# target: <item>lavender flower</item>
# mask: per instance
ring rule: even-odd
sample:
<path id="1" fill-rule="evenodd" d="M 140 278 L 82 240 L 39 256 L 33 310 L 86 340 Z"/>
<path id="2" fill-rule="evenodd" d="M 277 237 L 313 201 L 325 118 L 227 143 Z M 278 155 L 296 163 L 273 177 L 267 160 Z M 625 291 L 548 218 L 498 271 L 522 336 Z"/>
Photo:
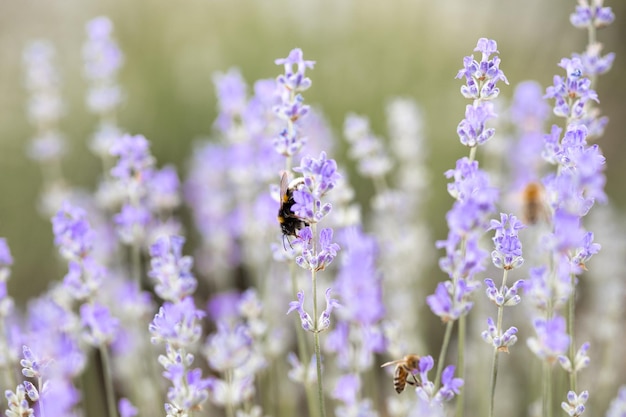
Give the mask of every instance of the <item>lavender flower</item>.
<path id="1" fill-rule="evenodd" d="M 138 415 L 138 410 L 133 405 L 127 398 L 121 398 L 118 403 L 118 409 L 120 416 L 121 417 L 134 417 Z"/>
<path id="2" fill-rule="evenodd" d="M 306 91 L 311 85 L 311 80 L 304 75 L 307 68 L 313 68 L 315 62 L 304 60 L 302 50 L 298 48 L 291 51 L 287 58 L 275 60 L 276 65 L 284 65 L 285 73 L 281 75 L 277 78 L 277 82 L 281 88 L 281 103 L 273 109 L 278 117 L 286 122 L 286 126 L 281 131 L 278 137 L 274 138 L 274 148 L 279 154 L 290 157 L 298 153 L 307 140 L 299 134 L 298 121 L 309 112 L 309 106 L 303 104 L 303 99 L 300 93 Z"/>
<path id="3" fill-rule="evenodd" d="M 585 409 L 584 405 L 587 401 L 589 397 L 588 391 L 583 391 L 579 396 L 573 391 L 569 391 L 567 395 L 567 403 L 562 401 L 561 405 L 562 409 L 571 417 L 579 417 L 584 413 Z"/>
<path id="4" fill-rule="evenodd" d="M 157 240 L 150 248 L 150 254 L 152 258 L 150 262 L 151 268 L 147 275 L 156 281 L 155 291 L 162 299 L 174 302 L 185 299 L 189 295 L 193 294 L 197 286 L 197 282 L 191 271 L 193 264 L 193 260 L 191 257 L 182 255 L 182 249 L 185 239 L 180 236 L 170 236 L 169 238 L 163 237 Z"/>
<path id="5" fill-rule="evenodd" d="M 496 41 L 484 38 L 480 38 L 474 51 L 482 53 L 481 62 L 476 61 L 473 55 L 465 57 L 463 61 L 464 68 L 458 71 L 456 78 L 460 78 L 465 77 L 467 84 L 461 87 L 461 92 L 464 97 L 470 99 L 477 99 L 488 100 L 496 98 L 499 94 L 499 90 L 496 86 L 497 82 L 501 80 L 508 84 L 506 77 L 503 72 L 499 67 L 500 63 L 500 57 L 490 55 L 498 53 Z"/>
<path id="6" fill-rule="evenodd" d="M 358 375 L 350 374 L 340 377 L 337 382 L 335 390 L 333 392 L 333 396 L 343 404 L 337 406 L 334 414 L 338 417 L 348 417 L 352 416 L 367 417 L 377 417 L 378 413 L 373 407 L 371 399 L 360 399 L 358 394 L 361 388 L 361 383 Z"/>
<path id="7" fill-rule="evenodd" d="M 570 21 L 572 25 L 578 28 L 586 28 L 590 26 L 597 28 L 607 26 L 613 22 L 615 17 L 610 7 L 603 7 L 603 0 L 593 0 L 591 5 L 588 0 L 580 0 L 578 6 L 576 6 L 576 12 L 570 15 Z"/>
<path id="8" fill-rule="evenodd" d="M 92 112 L 102 115 L 109 115 L 121 102 L 123 97 L 121 89 L 116 80 L 117 74 L 123 63 L 123 55 L 111 35 L 114 26 L 108 17 L 100 16 L 88 22 L 86 26 L 88 38 L 83 47 L 83 58 L 85 62 L 84 74 L 90 84 L 90 88 L 87 98 L 87 104 Z"/>
<path id="9" fill-rule="evenodd" d="M 426 297 L 426 301 L 433 313 L 439 316 L 443 322 L 447 322 L 456 320 L 470 311 L 473 305 L 468 296 L 478 287 L 479 283 L 473 283 L 470 285 L 463 279 L 459 279 L 455 287 L 451 281 L 440 282 L 437 286 L 435 293 Z"/>
<path id="10" fill-rule="evenodd" d="M 516 334 L 518 330 L 516 327 L 511 327 L 502 333 L 496 326 L 492 318 L 490 316 L 487 320 L 488 325 L 488 329 L 480 334 L 486 343 L 490 344 L 498 351 L 508 352 L 508 347 L 511 346 L 517 342 L 517 338 Z"/>
<path id="11" fill-rule="evenodd" d="M 435 393 L 435 384 L 428 379 L 428 374 L 434 365 L 434 359 L 430 356 L 425 356 L 420 358 L 418 369 L 419 383 L 416 392 L 418 396 L 421 400 L 433 405 L 442 405 L 445 401 L 449 401 L 454 398 L 455 394 L 459 394 L 460 390 L 464 383 L 462 379 L 454 377 L 455 365 L 449 365 L 443 370 L 441 379 L 442 385 Z"/>
<path id="12" fill-rule="evenodd" d="M 491 254 L 493 263 L 496 267 L 508 270 L 518 268 L 523 264 L 524 260 L 522 256 L 522 246 L 518 236 L 518 231 L 526 226 L 513 215 L 509 215 L 501 213 L 501 221 L 491 220 L 490 230 L 495 230 L 495 235 L 493 239 L 495 246 L 495 250 Z"/>
<path id="13" fill-rule="evenodd" d="M 487 286 L 486 292 L 489 299 L 499 307 L 507 306 L 513 306 L 519 304 L 521 301 L 521 296 L 517 293 L 522 289 L 525 282 L 524 280 L 519 280 L 515 282 L 511 288 L 505 285 L 501 289 L 497 288 L 493 280 L 491 279 L 485 279 L 484 281 Z"/>
<path id="14" fill-rule="evenodd" d="M 95 236 L 86 218 L 86 213 L 82 208 L 74 206 L 67 202 L 65 202 L 62 207 L 52 219 L 53 231 L 55 237 L 54 241 L 63 257 L 68 260 L 79 260 L 85 257 L 92 249 Z"/>
<path id="15" fill-rule="evenodd" d="M 112 316 L 108 308 L 99 304 L 83 304 L 80 309 L 81 320 L 85 329 L 84 337 L 87 342 L 95 346 L 102 346 L 110 344 L 114 339 L 117 333 L 119 325 L 119 320 Z"/>
<path id="16" fill-rule="evenodd" d="M 219 372 L 223 372 L 240 367 L 247 361 L 252 353 L 252 340 L 247 327 L 241 324 L 230 326 L 222 322 L 218 322 L 217 332 L 209 336 L 206 342 L 204 353 L 208 361 L 211 368 Z"/>
<path id="17" fill-rule="evenodd" d="M 294 311 L 298 312 L 301 321 L 301 325 L 304 330 L 307 331 L 313 332 L 315 328 L 314 324 L 310 316 L 304 309 L 304 292 L 300 290 L 297 294 L 298 301 L 291 301 L 289 304 L 289 309 L 286 314 L 288 314 Z"/>
<path id="18" fill-rule="evenodd" d="M 323 270 L 337 257 L 337 252 L 340 248 L 338 244 L 332 242 L 333 230 L 329 228 L 321 229 L 319 239 L 319 244 L 315 245 L 312 241 L 314 238 L 310 227 L 306 227 L 301 230 L 296 242 L 302 244 L 302 254 L 296 257 L 296 263 L 304 269 L 315 271 Z"/>
<path id="19" fill-rule="evenodd" d="M 340 318 L 359 325 L 372 326 L 382 320 L 385 314 L 385 310 L 382 300 L 382 278 L 376 267 L 376 261 L 378 253 L 378 247 L 373 237 L 366 234 L 356 227 L 345 229 L 342 235 L 342 240 L 344 247 L 341 265 L 334 288 L 342 300 L 344 300 L 343 307 L 340 313 Z"/>
<path id="20" fill-rule="evenodd" d="M 607 409 L 606 417 L 623 417 L 626 413 L 626 385 L 622 385 L 619 389 L 617 396 L 612 400 L 608 410 Z"/>
<path id="21" fill-rule="evenodd" d="M 16 388 L 15 392 L 8 390 L 5 391 L 5 396 L 7 400 L 9 409 L 6 412 L 7 417 L 34 416 L 34 410 L 30 407 L 29 402 L 29 398 L 32 402 L 39 398 L 34 399 L 29 397 L 27 399 L 27 391 L 24 384 L 19 384 Z"/>
<path id="22" fill-rule="evenodd" d="M 332 159 L 327 159 L 325 152 L 322 152 L 319 158 L 303 157 L 299 167 L 294 168 L 294 171 L 302 173 L 304 181 L 304 186 L 294 191 L 293 196 L 295 203 L 291 209 L 297 216 L 310 223 L 314 223 L 318 222 L 330 212 L 332 207 L 329 203 L 322 204 L 321 198 L 328 192 L 334 188 L 338 180 L 341 176 L 337 171 L 337 167 L 336 162 Z"/>
<path id="23" fill-rule="evenodd" d="M 564 117 L 570 119 L 580 119 L 583 115 L 585 105 L 589 100 L 598 101 L 596 92 L 591 89 L 591 84 L 588 78 L 583 77 L 583 67 L 580 59 L 574 58 L 570 59 L 564 57 L 558 65 L 566 70 L 566 78 L 555 75 L 553 81 L 553 86 L 547 87 L 545 98 L 550 98 L 555 99 L 554 114 L 560 117 Z"/>
<path id="24" fill-rule="evenodd" d="M 591 361 L 587 353 L 591 345 L 587 342 L 582 344 L 578 351 L 576 353 L 573 362 L 567 357 L 563 355 L 559 356 L 558 359 L 560 364 L 566 372 L 571 373 L 575 373 L 585 368 L 589 365 Z"/>
<path id="25" fill-rule="evenodd" d="M 175 303 L 166 302 L 160 308 L 149 327 L 149 330 L 152 335 L 151 342 L 154 344 L 163 342 L 169 344 L 175 349 L 183 347 L 190 346 L 199 340 L 202 330 L 199 320 L 203 318 L 205 314 L 201 311 L 196 309 L 192 297 L 186 297 L 181 299 L 177 299 Z"/>
<path id="26" fill-rule="evenodd" d="M 353 114 L 348 114 L 345 119 L 343 131 L 346 138 L 351 145 L 350 156 L 358 161 L 358 167 L 359 173 L 363 176 L 375 178 L 381 178 L 392 169 L 392 162 L 388 155 L 386 154 L 382 140 L 371 133 L 368 119 L 364 117 Z"/>
<path id="27" fill-rule="evenodd" d="M 494 111 L 492 102 L 477 101 L 473 104 L 466 106 L 465 118 L 458 125 L 457 130 L 461 143 L 469 148 L 485 144 L 495 133 L 495 128 L 486 128 L 485 124 L 489 120 L 497 116 Z"/>
<path id="28" fill-rule="evenodd" d="M 527 340 L 527 344 L 530 349 L 535 355 L 551 364 L 555 362 L 559 356 L 564 354 L 569 346 L 570 342 L 570 338 L 566 332 L 565 318 L 559 316 L 555 316 L 550 319 L 535 319 L 533 323 L 537 337 L 532 337 Z"/>

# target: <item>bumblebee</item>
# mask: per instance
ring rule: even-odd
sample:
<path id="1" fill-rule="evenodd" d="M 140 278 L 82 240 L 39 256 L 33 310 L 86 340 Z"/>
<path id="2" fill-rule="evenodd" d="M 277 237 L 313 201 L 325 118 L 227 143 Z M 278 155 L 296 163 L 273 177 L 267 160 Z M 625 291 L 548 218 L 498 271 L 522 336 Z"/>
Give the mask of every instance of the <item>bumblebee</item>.
<path id="1" fill-rule="evenodd" d="M 394 377 L 393 381 L 395 390 L 399 394 L 404 390 L 407 384 L 419 386 L 419 382 L 413 373 L 413 371 L 418 369 L 420 356 L 415 354 L 409 354 L 398 360 L 384 363 L 381 367 L 387 367 L 385 366 L 395 365 Z"/>
<path id="2" fill-rule="evenodd" d="M 304 182 L 304 178 L 300 177 L 295 179 L 290 182 L 288 176 L 287 172 L 283 172 L 281 177 L 280 188 L 280 206 L 278 212 L 277 218 L 280 225 L 283 237 L 283 247 L 285 238 L 291 236 L 297 237 L 297 231 L 298 231 L 309 224 L 293 213 L 292 207 L 295 203 L 293 196 L 293 191 L 298 189 Z"/>
<path id="3" fill-rule="evenodd" d="M 547 220 L 549 217 L 548 209 L 546 203 L 545 190 L 542 184 L 538 182 L 531 182 L 527 184 L 522 193 L 523 207 L 524 220 L 526 224 L 535 224 L 542 220 Z"/>

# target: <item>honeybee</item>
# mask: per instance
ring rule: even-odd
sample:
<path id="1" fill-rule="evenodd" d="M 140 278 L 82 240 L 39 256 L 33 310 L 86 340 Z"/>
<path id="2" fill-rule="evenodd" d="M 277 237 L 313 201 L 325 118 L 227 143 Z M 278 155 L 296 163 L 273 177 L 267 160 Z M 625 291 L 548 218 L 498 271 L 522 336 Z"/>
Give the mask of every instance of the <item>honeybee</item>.
<path id="1" fill-rule="evenodd" d="M 399 395 L 405 388 L 406 384 L 415 385 L 419 385 L 420 383 L 412 372 L 418 369 L 420 356 L 415 354 L 409 354 L 398 360 L 384 363 L 381 367 L 387 367 L 385 366 L 395 365 L 394 377 L 393 381 L 395 390 Z"/>
<path id="2" fill-rule="evenodd" d="M 297 237 L 297 231 L 301 229 L 309 224 L 293 213 L 291 209 L 295 202 L 293 198 L 293 191 L 297 189 L 304 183 L 304 179 L 301 177 L 294 179 L 290 183 L 287 172 L 283 172 L 281 176 L 280 189 L 280 206 L 278 212 L 277 218 L 280 225 L 283 236 L 283 247 L 284 245 L 284 238 L 291 236 Z"/>
<path id="3" fill-rule="evenodd" d="M 541 219 L 548 219 L 548 213 L 545 198 L 545 190 L 543 186 L 540 182 L 533 181 L 528 183 L 522 192 L 523 208 L 524 222 L 527 224 L 536 224 Z"/>

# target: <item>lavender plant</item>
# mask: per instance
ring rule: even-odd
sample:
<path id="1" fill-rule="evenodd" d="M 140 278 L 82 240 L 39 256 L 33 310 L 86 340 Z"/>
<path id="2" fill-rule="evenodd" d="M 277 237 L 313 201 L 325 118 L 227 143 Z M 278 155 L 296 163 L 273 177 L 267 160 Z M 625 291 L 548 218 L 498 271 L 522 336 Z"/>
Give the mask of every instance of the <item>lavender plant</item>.
<path id="1" fill-rule="evenodd" d="M 5 240 L 0 238 L 0 373 L 8 416 L 84 416 L 94 393 L 84 390 L 90 374 L 95 374 L 107 415 L 129 417 L 140 415 L 253 417 L 294 415 L 325 416 L 328 401 L 336 416 L 446 416 L 449 403 L 456 398 L 456 415 L 494 415 L 511 400 L 497 394 L 507 373 L 500 369 L 501 355 L 521 339 L 542 365 L 541 376 L 520 369 L 514 378 L 541 386 L 541 415 L 551 417 L 559 404 L 566 415 L 577 416 L 605 405 L 579 373 L 592 362 L 594 332 L 582 333 L 575 299 L 589 283 L 584 275 L 600 247 L 585 217 L 597 202 L 606 202 L 603 156 L 598 145 L 591 142 L 602 135 L 608 119 L 600 116 L 595 85 L 614 60 L 614 54 L 602 55 L 596 31 L 614 21 L 611 8 L 581 0 L 570 20 L 574 26 L 587 29 L 589 41 L 585 52 L 560 60 L 563 71 L 544 92 L 536 82 L 518 83 L 511 108 L 497 104 L 501 83 L 506 83 L 495 40 L 482 38 L 456 77 L 465 80 L 460 93 L 471 101 L 455 132 L 470 152 L 445 173 L 453 205 L 446 215 L 448 236 L 434 245 L 444 251 L 438 266 L 447 276 L 430 296 L 422 297 L 429 231 L 421 217 L 428 180 L 421 110 L 409 98 L 390 100 L 387 110 L 389 141 L 375 135 L 367 117 L 348 114 L 343 128 L 358 174 L 351 178 L 328 156 L 340 149 L 320 111 L 304 103 L 303 95 L 313 84 L 305 72 L 315 66 L 298 48 L 274 62 L 285 70 L 278 78 L 256 81 L 252 94 L 238 69 L 213 75 L 219 109 L 210 141 L 197 143 L 185 185 L 185 202 L 191 209 L 194 236 L 185 237 L 176 212 L 182 203 L 178 173 L 171 165 L 158 169 L 147 138 L 126 133 L 116 124 L 123 91 L 116 78 L 125 58 L 112 36 L 113 22 L 104 16 L 87 23 L 88 38 L 83 48 L 88 107 L 99 119 L 89 147 L 103 159 L 104 174 L 97 195 L 64 194 L 65 198 L 51 199 L 54 241 L 68 272 L 22 311 L 15 307 L 6 285 L 14 261 Z M 43 164 L 58 163 L 64 147 L 57 123 L 63 111 L 51 45 L 39 42 L 25 53 L 30 118 L 37 131 L 33 155 Z M 476 400 L 467 411 L 462 391 L 475 379 L 464 365 L 474 342 L 465 319 L 476 304 L 490 303 L 497 308 L 480 335 L 491 347 L 489 380 L 482 405 Z M 478 148 L 495 138 L 496 108 L 503 110 L 515 125 L 510 174 L 497 187 L 479 162 Z M 421 337 L 428 325 L 416 313 L 424 301 L 446 326 L 436 361 Z M 349 182 L 365 178 L 371 181 L 374 195 L 363 223 Z M 532 210 L 518 206 L 503 211 L 507 196 L 533 186 Z M 475 296 L 490 255 L 493 266 L 502 273 L 501 281 L 485 278 L 486 300 Z M 413 352 L 413 361 L 391 361 L 397 367 L 384 374 L 376 364 L 382 354 L 400 358 Z M 623 387 L 607 411 L 607 417 L 620 416 L 626 402 Z M 183 244 L 198 238 L 194 257 L 183 255 Z M 544 131 L 550 107 L 561 122 Z M 280 222 L 287 219 L 297 222 L 284 238 Z M 457 322 L 457 357 L 449 355 Z M 560 387 L 554 369 L 558 363 L 567 389 Z M 288 181 L 279 196 L 277 184 L 281 172 Z M 528 321 L 519 316 L 522 293 Z M 484 237 L 493 230 L 491 255 Z M 510 270 L 523 275 L 510 285 Z M 287 320 L 298 322 L 295 333 Z"/>

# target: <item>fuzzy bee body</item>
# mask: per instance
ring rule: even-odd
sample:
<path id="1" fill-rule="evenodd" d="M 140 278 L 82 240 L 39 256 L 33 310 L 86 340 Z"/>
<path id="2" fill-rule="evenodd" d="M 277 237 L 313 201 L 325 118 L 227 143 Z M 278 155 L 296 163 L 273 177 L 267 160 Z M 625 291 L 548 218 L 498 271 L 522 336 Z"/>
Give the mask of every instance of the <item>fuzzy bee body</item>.
<path id="1" fill-rule="evenodd" d="M 522 194 L 524 220 L 526 224 L 535 224 L 542 220 L 548 220 L 548 210 L 546 206 L 545 195 L 545 191 L 542 184 L 538 182 L 530 182 L 525 187 Z"/>
<path id="2" fill-rule="evenodd" d="M 407 384 L 412 385 L 419 385 L 419 381 L 413 376 L 413 371 L 418 369 L 420 356 L 415 354 L 408 354 L 402 359 L 385 363 L 380 367 L 387 367 L 385 366 L 395 365 L 394 378 L 393 380 L 395 391 L 399 394 L 404 391 Z"/>
<path id="3" fill-rule="evenodd" d="M 303 177 L 297 178 L 290 182 L 289 181 L 287 172 L 283 172 L 281 177 L 280 190 L 280 206 L 278 212 L 277 218 L 280 225 L 283 236 L 283 238 L 291 236 L 297 237 L 297 232 L 304 227 L 309 224 L 293 213 L 292 208 L 295 203 L 293 196 L 293 192 L 304 183 Z"/>

